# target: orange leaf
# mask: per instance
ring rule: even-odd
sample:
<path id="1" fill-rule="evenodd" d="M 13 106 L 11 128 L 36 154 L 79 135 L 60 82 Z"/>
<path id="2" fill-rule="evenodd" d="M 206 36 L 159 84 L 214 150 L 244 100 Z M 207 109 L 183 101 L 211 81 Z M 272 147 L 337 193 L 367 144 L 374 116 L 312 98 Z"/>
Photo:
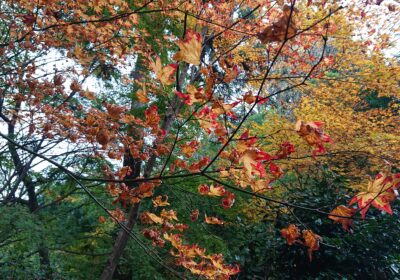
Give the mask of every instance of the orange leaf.
<path id="1" fill-rule="evenodd" d="M 349 208 L 343 205 L 340 205 L 334 209 L 329 213 L 332 214 L 327 217 L 332 220 L 336 223 L 338 223 L 342 224 L 343 229 L 347 231 L 349 231 L 353 223 L 353 219 L 349 219 L 354 215 L 356 209 Z M 339 216 L 344 216 L 342 217 L 337 217 Z M 348 218 L 345 217 L 350 217 Z"/>
<path id="2" fill-rule="evenodd" d="M 103 128 L 101 129 L 100 129 L 96 136 L 96 139 L 98 143 L 106 147 L 110 140 L 110 136 L 108 130 L 104 128 Z"/>
<path id="3" fill-rule="evenodd" d="M 150 101 L 148 97 L 147 96 L 146 88 L 145 83 L 142 83 L 142 89 L 139 89 L 136 93 L 137 98 L 140 103 L 148 103 Z"/>
<path id="4" fill-rule="evenodd" d="M 160 232 L 158 230 L 152 229 L 144 229 L 142 232 L 145 237 L 153 241 L 153 246 L 157 246 L 162 247 L 164 246 L 165 242 L 160 236 Z"/>
<path id="5" fill-rule="evenodd" d="M 114 210 L 110 210 L 111 215 L 117 220 L 120 222 L 124 222 L 125 220 L 125 213 L 118 208 Z"/>
<path id="6" fill-rule="evenodd" d="M 156 198 L 152 200 L 154 208 L 155 207 L 161 207 L 171 205 L 168 202 L 168 196 L 157 196 Z M 163 197 L 165 198 L 163 201 Z"/>
<path id="7" fill-rule="evenodd" d="M 304 240 L 304 244 L 307 248 L 308 246 L 308 252 L 309 260 L 312 261 L 312 252 L 315 251 L 319 250 L 319 242 L 322 241 L 322 237 L 314 233 L 310 230 L 304 230 L 303 229 L 302 234 Z"/>
<path id="8" fill-rule="evenodd" d="M 291 223 L 288 227 L 281 230 L 281 234 L 286 240 L 289 245 L 293 245 L 295 242 L 300 236 L 299 230 L 296 225 L 292 224 Z"/>
<path id="9" fill-rule="evenodd" d="M 266 173 L 264 165 L 260 162 L 257 161 L 263 160 L 263 159 L 266 154 L 254 149 L 249 149 L 244 152 L 239 160 L 240 163 L 243 163 L 244 168 L 248 177 L 252 178 L 253 174 L 258 174 L 261 178 L 266 176 Z"/>
<path id="10" fill-rule="evenodd" d="M 205 222 L 208 224 L 223 225 L 224 223 L 223 221 L 216 217 L 207 217 L 205 214 Z"/>
<path id="11" fill-rule="evenodd" d="M 286 4 L 283 8 L 283 14 L 278 21 L 267 27 L 261 32 L 257 36 L 260 41 L 265 44 L 267 43 L 284 41 L 285 39 L 290 38 L 296 35 L 297 30 L 297 26 L 294 20 L 294 15 L 297 10 L 298 9 L 294 9 L 291 15 L 291 7 Z"/>
<path id="12" fill-rule="evenodd" d="M 298 120 L 295 126 L 295 129 L 300 136 L 311 146 L 314 146 L 316 149 L 312 152 L 314 157 L 317 153 L 321 153 L 325 152 L 325 147 L 324 149 L 323 143 L 327 143 L 332 141 L 331 140 L 329 136 L 323 132 L 322 128 L 324 125 L 324 123 L 319 121 L 311 122 L 304 123 L 303 121 L 299 120 Z"/>
<path id="13" fill-rule="evenodd" d="M 193 153 L 197 150 L 199 146 L 199 142 L 195 140 L 192 140 L 194 141 L 184 143 L 181 147 L 181 150 L 184 155 L 189 158 L 190 157 L 192 157 Z"/>
<path id="14" fill-rule="evenodd" d="M 200 34 L 192 30 L 187 30 L 184 40 L 180 39 L 176 43 L 180 49 L 174 56 L 173 58 L 178 61 L 184 61 L 190 64 L 196 65 L 197 67 L 200 63 L 200 61 L 202 42 L 202 38 Z"/>
<path id="15" fill-rule="evenodd" d="M 145 223 L 149 224 L 154 223 L 159 224 L 163 224 L 164 220 L 160 217 L 152 213 L 146 211 L 141 214 L 141 219 L 142 223 Z"/>
<path id="16" fill-rule="evenodd" d="M 188 85 L 186 88 L 187 94 L 182 93 L 178 91 L 174 92 L 184 101 L 184 103 L 188 105 L 192 105 L 195 103 L 202 103 L 206 101 L 211 97 L 207 95 L 206 95 L 203 88 L 196 88 L 196 87 L 192 85 Z"/>
<path id="17" fill-rule="evenodd" d="M 175 81 L 174 73 L 176 72 L 177 68 L 177 64 L 170 64 L 164 67 L 162 65 L 161 60 L 159 56 L 156 56 L 156 61 L 154 61 L 150 58 L 149 57 L 150 65 L 149 64 L 151 70 L 152 69 L 156 74 L 158 80 L 164 85 L 170 85 L 174 83 Z"/>
<path id="18" fill-rule="evenodd" d="M 226 190 L 221 186 L 217 186 L 211 185 L 210 187 L 204 184 L 203 184 L 198 187 L 198 189 L 199 193 L 203 195 L 214 196 L 222 196 L 225 194 Z"/>
<path id="19" fill-rule="evenodd" d="M 167 211 L 164 209 L 163 209 L 160 214 L 161 217 L 166 219 L 169 220 L 173 220 L 178 221 L 178 219 L 176 215 L 176 211 L 172 210 Z"/>
<path id="20" fill-rule="evenodd" d="M 226 69 L 226 72 L 224 78 L 224 82 L 228 83 L 231 82 L 236 79 L 239 74 L 239 69 L 237 65 L 236 65 L 231 69 Z"/>

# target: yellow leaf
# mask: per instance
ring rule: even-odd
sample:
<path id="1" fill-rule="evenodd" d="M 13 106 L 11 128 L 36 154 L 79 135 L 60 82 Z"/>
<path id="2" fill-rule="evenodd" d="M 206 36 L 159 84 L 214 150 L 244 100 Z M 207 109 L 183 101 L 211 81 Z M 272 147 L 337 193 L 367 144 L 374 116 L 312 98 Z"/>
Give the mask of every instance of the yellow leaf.
<path id="1" fill-rule="evenodd" d="M 152 200 L 154 208 L 155 207 L 161 207 L 171 205 L 168 202 L 168 196 L 157 196 L 156 198 Z M 165 198 L 163 201 L 163 197 Z"/>
<path id="2" fill-rule="evenodd" d="M 198 66 L 200 63 L 201 50 L 202 42 L 202 38 L 200 34 L 192 30 L 188 30 L 186 33 L 185 38 L 184 40 L 178 40 L 176 43 L 180 49 L 174 56 L 173 58 L 178 61 L 184 61 L 190 64 L 192 64 Z"/>
<path id="3" fill-rule="evenodd" d="M 150 58 L 149 57 L 150 65 L 149 64 L 151 70 L 152 69 L 156 74 L 158 80 L 164 85 L 170 85 L 174 83 L 175 81 L 175 77 L 173 76 L 177 69 L 177 64 L 170 64 L 164 67 L 162 65 L 161 60 L 159 56 L 157 56 L 155 61 L 154 61 Z"/>
<path id="4" fill-rule="evenodd" d="M 224 223 L 223 221 L 216 217 L 209 217 L 205 216 L 205 222 L 208 224 L 223 225 Z"/>
<path id="5" fill-rule="evenodd" d="M 172 210 L 166 211 L 164 208 L 160 214 L 160 216 L 168 220 L 173 220 L 178 221 L 178 219 L 176 215 L 176 211 Z"/>

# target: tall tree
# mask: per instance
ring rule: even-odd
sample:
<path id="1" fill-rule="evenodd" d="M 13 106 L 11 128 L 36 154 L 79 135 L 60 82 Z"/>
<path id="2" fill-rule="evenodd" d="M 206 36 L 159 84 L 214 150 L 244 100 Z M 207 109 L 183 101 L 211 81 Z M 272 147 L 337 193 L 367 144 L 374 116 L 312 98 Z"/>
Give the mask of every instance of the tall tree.
<path id="1" fill-rule="evenodd" d="M 371 25 L 387 28 L 373 18 L 391 17 L 398 19 L 397 4 L 380 5 L 382 1 L 352 1 L 343 7 L 336 1 L 104 1 L 46 1 L 8 0 L 1 3 L 0 27 L 4 30 L 1 37 L 0 116 L 5 129 L 0 135 L 4 141 L 2 161 L 6 163 L 2 175 L 7 182 L 2 191 L 4 205 L 26 205 L 39 222 L 41 210 L 76 197 L 72 194 L 79 189 L 91 203 L 103 212 L 98 223 L 116 224 L 115 240 L 100 278 L 111 280 L 130 238 L 173 277 L 184 278 L 187 273 L 211 279 L 227 279 L 241 271 L 237 265 L 226 263 L 222 254 L 189 242 L 187 221 L 203 223 L 209 227 L 229 226 L 229 222 L 222 219 L 223 209 L 229 209 L 242 197 L 252 197 L 289 209 L 299 209 L 340 223 L 348 230 L 360 211 L 363 219 L 371 205 L 390 214 L 400 181 L 400 176 L 395 173 L 396 151 L 388 144 L 380 157 L 391 163 L 392 167 L 374 171 L 379 174 L 364 185 L 349 203 L 354 206 L 339 205 L 323 211 L 305 196 L 303 201 L 287 201 L 283 196 L 270 197 L 267 190 L 281 183 L 283 176 L 299 169 L 291 164 L 295 149 L 309 159 L 326 154 L 327 148 L 338 134 L 342 137 L 338 152 L 361 153 L 347 148 L 358 143 L 352 140 L 362 133 L 361 127 L 371 127 L 371 134 L 360 142 L 369 143 L 374 137 L 391 141 L 397 132 L 396 108 L 399 96 L 389 92 L 398 89 L 389 74 L 399 68 L 396 60 L 386 60 L 380 50 L 390 46 L 391 36 L 382 32 L 373 40 L 360 40 L 363 34 L 376 34 Z M 260 113 L 274 107 L 288 120 L 283 121 L 274 115 L 266 125 L 277 130 L 271 134 L 287 131 L 288 121 L 299 142 L 271 138 L 271 145 L 265 141 L 269 135 L 258 137 L 250 120 L 260 118 Z M 289 244 L 301 244 L 307 248 L 310 261 L 324 238 L 299 223 L 286 226 L 281 232 Z M 170 185 L 207 198 L 218 205 L 207 209 L 192 204 L 186 211 L 174 205 L 173 200 L 165 194 Z M 54 277 L 49 244 L 40 231 L 36 251 L 45 279 Z M 157 246 L 171 248 L 168 262 L 157 253 Z M 340 111 L 335 120 L 327 114 L 329 105 Z M 363 77 L 370 71 L 381 71 L 379 79 Z M 67 180 L 74 188 L 66 191 L 60 186 Z M 363 124 L 350 123 L 356 116 L 364 117 Z M 385 114 L 383 127 L 377 122 L 383 110 Z M 53 189 L 60 193 L 54 199 L 47 193 Z M 293 110 L 284 108 L 292 103 L 299 106 Z M 372 54 L 360 51 L 370 45 Z M 197 190 L 193 190 L 192 182 L 198 182 Z M 375 155 L 379 148 L 366 151 Z M 133 229 L 139 223 L 141 232 Z M 84 224 L 76 227 L 84 232 Z M 347 96 L 340 93 L 352 90 Z"/>

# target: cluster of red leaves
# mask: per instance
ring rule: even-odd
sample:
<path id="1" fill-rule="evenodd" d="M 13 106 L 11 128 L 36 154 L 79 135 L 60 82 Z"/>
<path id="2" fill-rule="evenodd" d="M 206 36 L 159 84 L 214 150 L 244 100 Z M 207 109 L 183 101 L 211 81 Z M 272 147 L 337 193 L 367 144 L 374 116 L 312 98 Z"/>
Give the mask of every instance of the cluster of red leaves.
<path id="1" fill-rule="evenodd" d="M 312 260 L 312 255 L 313 251 L 315 251 L 319 250 L 319 244 L 322 240 L 322 237 L 316 234 L 311 230 L 303 230 L 300 235 L 300 231 L 296 225 L 292 224 L 291 223 L 288 227 L 281 230 L 281 235 L 286 239 L 288 244 L 291 245 L 296 244 L 294 243 L 305 245 L 308 249 L 307 248 L 309 259 L 311 262 Z"/>

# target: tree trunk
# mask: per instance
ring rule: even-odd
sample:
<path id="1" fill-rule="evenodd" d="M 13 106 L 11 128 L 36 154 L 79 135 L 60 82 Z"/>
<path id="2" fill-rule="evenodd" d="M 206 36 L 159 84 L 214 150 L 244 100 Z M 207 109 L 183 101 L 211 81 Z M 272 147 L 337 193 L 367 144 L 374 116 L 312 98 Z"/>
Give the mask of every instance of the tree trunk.
<path id="1" fill-rule="evenodd" d="M 16 185 L 13 191 L 15 191 L 19 183 L 22 182 L 27 192 L 28 196 L 28 206 L 31 213 L 36 213 L 36 211 L 39 207 L 36 194 L 35 185 L 30 176 L 29 175 L 30 164 L 33 162 L 34 156 L 24 164 L 21 159 L 18 153 L 16 147 L 12 143 L 8 142 L 8 148 L 18 177 L 16 181 Z M 40 236 L 40 241 L 37 248 L 37 251 L 39 255 L 40 268 L 44 273 L 44 279 L 52 279 L 52 273 L 50 259 L 49 255 L 49 251 L 44 241 L 45 240 L 44 236 Z M 9 137 L 14 138 L 15 136 L 15 127 L 16 119 L 15 115 L 12 120 L 8 124 L 8 133 Z M 17 111 L 19 110 L 19 106 L 17 103 L 16 107 Z M 37 149 L 38 150 L 40 146 L 40 143 Z M 11 193 L 12 197 L 15 194 Z"/>
<path id="2" fill-rule="evenodd" d="M 111 280 L 113 276 L 115 270 L 118 264 L 119 259 L 122 254 L 129 239 L 129 235 L 138 217 L 140 205 L 140 202 L 132 206 L 129 213 L 128 217 L 127 226 L 129 230 L 129 233 L 122 229 L 119 230 L 118 236 L 113 246 L 111 254 L 103 271 L 100 280 Z M 182 107 L 183 104 L 180 99 L 175 95 L 170 106 L 167 111 L 163 120 L 161 127 L 164 131 L 168 134 L 172 126 L 172 124 L 176 116 Z M 150 157 L 145 166 L 144 171 L 144 176 L 145 178 L 149 177 L 155 165 L 156 161 L 156 157 L 153 153 Z M 188 66 L 186 64 L 178 80 L 177 85 L 177 90 L 180 90 L 180 83 L 183 79 Z M 137 165 L 135 170 L 140 170 L 140 164 L 138 169 Z M 134 160 L 130 155 L 130 161 Z M 124 158 L 124 165 L 126 165 Z M 136 175 L 137 177 L 140 173 Z M 131 105 L 134 106 L 135 104 Z"/>
<path id="3" fill-rule="evenodd" d="M 115 270 L 118 264 L 118 262 L 129 239 L 129 235 L 125 230 L 120 230 L 112 250 L 112 252 L 108 259 L 107 264 L 101 275 L 100 280 L 107 280 L 112 279 Z M 140 203 L 135 203 L 130 209 L 128 217 L 126 226 L 130 233 L 136 221 L 139 213 Z"/>

